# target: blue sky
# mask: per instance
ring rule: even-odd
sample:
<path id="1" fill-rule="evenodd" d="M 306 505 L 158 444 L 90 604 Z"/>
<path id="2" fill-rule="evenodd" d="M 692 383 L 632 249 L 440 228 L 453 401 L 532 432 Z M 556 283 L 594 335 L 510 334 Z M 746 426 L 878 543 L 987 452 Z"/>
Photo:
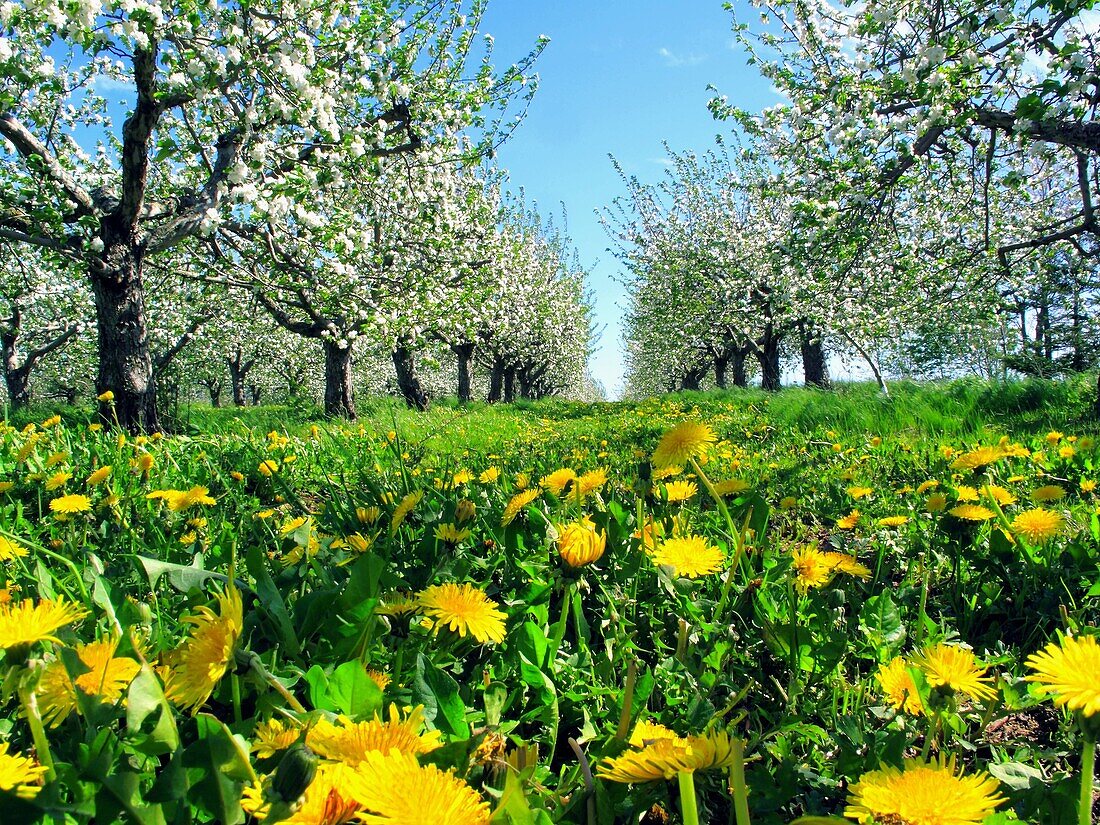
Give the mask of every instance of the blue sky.
<path id="1" fill-rule="evenodd" d="M 481 29 L 495 38 L 494 63 L 504 65 L 523 56 L 541 33 L 552 40 L 537 64 L 541 82 L 527 119 L 499 153 L 498 163 L 509 170 L 514 187 L 522 186 L 544 214 L 558 216 L 562 202 L 568 211 L 570 233 L 584 265 L 592 267 L 590 282 L 600 326 L 607 325 L 591 366 L 594 374 L 613 396 L 621 386 L 623 367 L 619 327 L 626 292 L 613 278 L 621 271 L 595 213 L 624 191 L 607 155 L 614 154 L 627 174 L 654 181 L 663 174 L 664 140 L 675 150 L 707 148 L 717 133 L 728 134 L 729 125 L 714 121 L 706 107 L 711 83 L 741 107 L 756 110 L 778 102 L 768 85 L 746 61 L 746 55 L 732 44 L 731 17 L 719 0 L 493 0 Z"/>

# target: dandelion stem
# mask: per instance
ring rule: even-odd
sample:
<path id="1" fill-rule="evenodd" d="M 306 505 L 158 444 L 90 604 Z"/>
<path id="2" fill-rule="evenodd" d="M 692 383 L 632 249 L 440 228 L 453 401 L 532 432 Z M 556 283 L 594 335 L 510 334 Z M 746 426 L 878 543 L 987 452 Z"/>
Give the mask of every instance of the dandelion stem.
<path id="1" fill-rule="evenodd" d="M 750 825 L 750 815 L 748 803 L 748 792 L 744 770 L 744 758 L 745 742 L 741 739 L 732 739 L 731 743 L 734 749 L 734 761 L 730 768 L 730 789 L 734 799 L 734 809 L 736 825 Z"/>
<path id="2" fill-rule="evenodd" d="M 1093 804 L 1093 788 L 1095 768 L 1096 737 L 1085 734 L 1082 748 L 1081 773 L 1081 784 L 1078 815 L 1078 825 L 1089 825 L 1092 821 L 1091 815 Z"/>
<path id="3" fill-rule="evenodd" d="M 630 723 L 632 715 L 634 691 L 637 673 L 637 660 L 631 659 L 628 668 L 623 697 L 622 709 L 615 739 L 625 742 L 629 735 Z"/>
<path id="4" fill-rule="evenodd" d="M 685 825 L 699 825 L 699 819 L 696 795 L 692 771 L 680 771 L 677 776 L 680 796 L 682 818 Z"/>
<path id="5" fill-rule="evenodd" d="M 52 755 L 34 693 L 24 680 L 20 685 L 18 689 L 19 698 L 25 712 L 37 753 L 38 762 L 46 768 L 46 781 L 52 781 L 55 777 L 55 773 Z"/>

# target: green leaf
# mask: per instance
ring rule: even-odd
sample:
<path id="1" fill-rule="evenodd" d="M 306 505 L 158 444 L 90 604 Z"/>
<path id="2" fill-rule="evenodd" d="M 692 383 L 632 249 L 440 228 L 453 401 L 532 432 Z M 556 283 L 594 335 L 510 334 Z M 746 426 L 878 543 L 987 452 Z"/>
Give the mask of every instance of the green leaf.
<path id="1" fill-rule="evenodd" d="M 184 751 L 184 767 L 201 769 L 194 774 L 197 778 L 188 797 L 192 805 L 225 825 L 239 825 L 245 821 L 245 815 L 239 803 L 242 785 L 250 778 L 247 753 L 248 744 L 230 732 L 224 723 L 207 714 L 200 714 L 196 719 L 200 739 Z"/>
<path id="2" fill-rule="evenodd" d="M 191 565 L 183 565 L 161 561 L 143 556 L 135 556 L 146 572 L 151 587 L 155 588 L 157 583 L 162 576 L 167 575 L 170 585 L 181 592 L 186 593 L 202 588 L 205 581 L 212 579 L 223 582 L 228 582 L 228 577 L 223 574 L 205 570 L 201 566 L 203 561 L 201 554 L 196 554 Z"/>
<path id="3" fill-rule="evenodd" d="M 305 673 L 304 678 L 310 689 L 310 702 L 317 710 L 333 711 L 337 709 L 329 695 L 328 678 L 320 665 L 314 665 Z"/>
<path id="4" fill-rule="evenodd" d="M 179 749 L 180 740 L 173 713 L 165 697 L 159 681 L 150 666 L 146 662 L 128 689 L 126 716 L 127 733 L 137 750 L 148 755 L 159 755 Z"/>
<path id="5" fill-rule="evenodd" d="M 906 634 L 898 609 L 888 592 L 867 598 L 860 615 L 860 623 L 870 640 L 881 654 L 887 654 L 903 642 Z"/>
<path id="6" fill-rule="evenodd" d="M 446 734 L 460 738 L 468 738 L 470 734 L 468 725 L 465 720 L 465 706 L 459 695 L 459 688 L 457 682 L 445 672 L 438 668 L 421 653 L 417 658 L 416 675 L 413 686 L 413 702 L 425 706 L 425 719 Z"/>
<path id="7" fill-rule="evenodd" d="M 354 719 L 371 718 L 382 705 L 382 691 L 374 681 L 368 676 L 364 667 L 359 660 L 347 662 L 337 667 L 328 681 L 328 695 L 332 702 L 345 714 Z"/>
<path id="8" fill-rule="evenodd" d="M 267 559 L 259 544 L 252 544 L 246 557 L 246 570 L 253 577 L 261 609 L 269 614 L 274 622 L 282 644 L 293 657 L 300 654 L 300 645 L 284 600 L 267 567 Z"/>
<path id="9" fill-rule="evenodd" d="M 1042 771 L 1028 764 L 1016 762 L 990 764 L 986 767 L 990 774 L 1013 790 L 1020 791 L 1045 787 L 1046 781 Z"/>

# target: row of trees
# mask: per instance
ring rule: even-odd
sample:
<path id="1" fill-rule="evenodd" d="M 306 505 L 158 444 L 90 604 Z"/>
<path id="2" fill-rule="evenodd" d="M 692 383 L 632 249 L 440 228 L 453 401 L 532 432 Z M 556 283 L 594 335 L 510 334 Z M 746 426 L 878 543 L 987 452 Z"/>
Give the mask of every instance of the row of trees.
<path id="1" fill-rule="evenodd" d="M 920 375 L 980 371 L 1051 375 L 1095 367 L 1100 350 L 1095 308 L 1100 296 L 1100 235 L 1095 206 L 1100 198 L 1100 68 L 1094 3 L 1077 0 L 1017 4 L 968 0 L 927 4 L 889 0 L 853 5 L 783 0 L 757 4 L 760 21 L 735 21 L 735 34 L 785 102 L 761 113 L 744 111 L 719 95 L 710 102 L 714 115 L 734 122 L 737 137 L 706 152 L 672 152 L 665 179 L 653 185 L 625 177 L 628 193 L 607 210 L 606 222 L 627 271 L 632 297 L 627 319 L 628 392 L 640 393 L 696 387 L 703 381 L 744 383 L 755 370 L 765 388 L 778 388 L 783 354 L 801 359 L 807 384 L 828 386 L 828 353 L 858 355 L 884 386 L 887 372 Z"/>
<path id="2" fill-rule="evenodd" d="M 531 69 L 545 42 L 502 71 L 493 67 L 491 38 L 478 36 L 485 0 L 363 4 L 312 0 L 236 3 L 37 0 L 0 10 L 0 178 L 0 239 L 6 246 L 3 293 L 11 310 L 3 326 L 5 376 L 13 403 L 27 399 L 29 374 L 40 364 L 53 364 L 52 383 L 73 389 L 64 371 L 94 356 L 95 393 L 113 393 L 111 414 L 130 429 L 158 429 L 157 380 L 172 373 L 174 386 L 229 387 L 234 401 L 243 402 L 250 375 L 280 374 L 287 388 L 307 388 L 322 361 L 324 406 L 329 414 L 355 416 L 353 354 L 390 360 L 400 394 L 418 408 L 429 402 L 415 362 L 423 353 L 444 347 L 456 357 L 458 395 L 470 398 L 472 365 L 480 361 L 491 376 L 490 397 L 575 391 L 583 384 L 592 325 L 581 271 L 560 232 L 502 193 L 502 175 L 491 167 L 492 150 L 516 128 L 537 84 Z M 120 130 L 114 129 L 109 114 L 115 102 L 130 108 Z"/>

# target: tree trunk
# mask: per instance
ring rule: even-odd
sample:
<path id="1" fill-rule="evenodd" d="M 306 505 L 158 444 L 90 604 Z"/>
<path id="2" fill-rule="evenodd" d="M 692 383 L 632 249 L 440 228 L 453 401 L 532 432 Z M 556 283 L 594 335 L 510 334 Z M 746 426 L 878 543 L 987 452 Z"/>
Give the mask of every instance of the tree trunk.
<path id="1" fill-rule="evenodd" d="M 699 391 L 701 386 L 701 381 L 707 370 L 707 367 L 689 369 L 684 372 L 681 379 L 681 389 L 687 391 Z"/>
<path id="2" fill-rule="evenodd" d="M 251 402 L 253 406 L 258 406 L 260 403 L 262 391 L 262 386 L 257 384 L 253 384 L 249 386 L 249 390 L 251 398 Z"/>
<path id="3" fill-rule="evenodd" d="M 828 390 L 831 386 L 826 357 L 821 334 L 814 327 L 810 322 L 801 321 L 799 326 L 801 353 L 804 367 L 805 385 Z"/>
<path id="4" fill-rule="evenodd" d="M 238 346 L 226 359 L 231 379 L 232 392 L 234 405 L 240 407 L 245 406 L 245 381 L 247 374 L 247 370 L 242 368 L 242 351 Z"/>
<path id="5" fill-rule="evenodd" d="M 11 407 L 21 407 L 29 402 L 29 371 L 25 365 L 20 365 L 16 345 L 18 339 L 16 334 L 3 334 L 0 338 L 2 346 L 2 352 L 4 375 Z"/>
<path id="6" fill-rule="evenodd" d="M 458 372 L 458 399 L 460 403 L 468 403 L 471 399 L 471 369 L 475 347 L 474 343 L 467 343 L 451 346 L 457 358 Z"/>
<path id="7" fill-rule="evenodd" d="M 734 350 L 730 358 L 730 367 L 732 371 L 733 381 L 734 386 L 742 388 L 747 387 L 747 377 L 746 362 L 749 350 L 745 347 L 741 347 Z"/>
<path id="8" fill-rule="evenodd" d="M 399 346 L 392 352 L 392 358 L 394 365 L 399 389 L 407 405 L 411 408 L 421 411 L 427 410 L 429 406 L 429 400 L 415 372 L 415 364 L 412 352 L 407 347 Z"/>
<path id="9" fill-rule="evenodd" d="M 99 362 L 96 389 L 98 394 L 110 391 L 113 395 L 113 402 L 100 402 L 100 416 L 107 424 L 117 420 L 120 426 L 132 432 L 157 432 L 161 430 L 156 403 L 156 389 L 148 337 L 142 276 L 142 250 L 131 241 L 129 230 L 105 224 L 102 231 L 106 247 L 102 258 L 91 270 L 91 281 L 97 316 Z"/>
<path id="10" fill-rule="evenodd" d="M 506 367 L 504 370 L 504 388 L 503 399 L 505 403 L 513 403 L 515 399 L 515 385 L 516 369 L 513 367 Z"/>
<path id="11" fill-rule="evenodd" d="M 221 406 L 221 401 L 222 387 L 220 383 L 218 384 L 207 385 L 208 392 L 212 408 L 218 408 Z"/>
<path id="12" fill-rule="evenodd" d="M 719 389 L 727 389 L 727 367 L 730 355 L 723 354 L 715 357 L 713 362 L 715 377 L 715 386 Z"/>
<path id="13" fill-rule="evenodd" d="M 504 378 L 504 365 L 502 359 L 494 359 L 490 374 L 490 386 L 487 398 L 488 403 L 498 403 L 502 398 Z"/>
<path id="14" fill-rule="evenodd" d="M 349 346 L 342 348 L 334 341 L 326 339 L 322 340 L 325 357 L 325 379 L 324 408 L 326 416 L 347 418 L 352 420 L 356 418 L 354 395 L 352 385 L 352 348 Z"/>
<path id="15" fill-rule="evenodd" d="M 766 391 L 777 391 L 781 388 L 780 351 L 780 336 L 776 335 L 773 325 L 769 324 L 765 327 L 765 332 L 759 344 L 757 355 L 762 370 L 761 387 Z"/>

